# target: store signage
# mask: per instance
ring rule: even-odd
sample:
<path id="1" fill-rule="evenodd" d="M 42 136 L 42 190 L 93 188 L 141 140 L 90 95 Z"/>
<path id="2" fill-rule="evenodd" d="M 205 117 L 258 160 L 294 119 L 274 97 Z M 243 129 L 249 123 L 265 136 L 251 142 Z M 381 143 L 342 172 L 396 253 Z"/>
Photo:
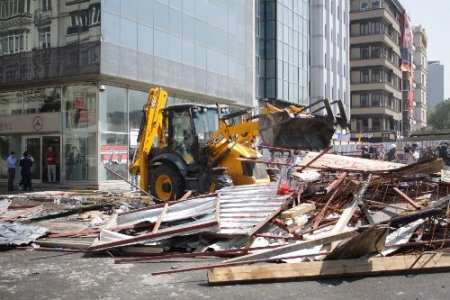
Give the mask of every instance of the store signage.
<path id="1" fill-rule="evenodd" d="M 34 130 L 39 131 L 43 128 L 43 120 L 41 116 L 35 116 L 33 119 L 32 125 Z"/>
<path id="2" fill-rule="evenodd" d="M 0 125 L 0 132 L 11 132 L 12 130 L 12 122 L 1 122 Z"/>
<path id="3" fill-rule="evenodd" d="M 57 112 L 52 113 L 43 113 L 38 115 L 34 114 L 20 115 L 2 116 L 0 123 L 0 134 L 10 134 L 33 133 L 56 132 L 60 132 L 61 117 L 61 113 Z"/>

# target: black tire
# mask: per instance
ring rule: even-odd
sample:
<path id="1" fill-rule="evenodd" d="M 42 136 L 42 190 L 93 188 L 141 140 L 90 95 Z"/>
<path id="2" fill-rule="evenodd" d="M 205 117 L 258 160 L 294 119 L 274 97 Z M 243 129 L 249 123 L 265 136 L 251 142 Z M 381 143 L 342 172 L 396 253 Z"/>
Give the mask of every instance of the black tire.
<path id="1" fill-rule="evenodd" d="M 175 168 L 168 166 L 162 165 L 158 167 L 153 171 L 150 171 L 151 177 L 150 175 L 149 189 L 151 192 L 151 194 L 160 200 L 165 201 L 169 201 L 178 199 L 182 197 L 185 191 L 185 183 L 183 178 L 179 172 Z"/>
<path id="2" fill-rule="evenodd" d="M 278 182 L 280 179 L 280 169 L 276 168 L 267 168 L 267 173 L 269 176 L 271 182 Z"/>
<path id="3" fill-rule="evenodd" d="M 211 178 L 208 187 L 208 191 L 212 193 L 225 187 L 232 186 L 233 186 L 233 183 L 231 177 L 227 174 L 213 174 L 209 177 Z"/>

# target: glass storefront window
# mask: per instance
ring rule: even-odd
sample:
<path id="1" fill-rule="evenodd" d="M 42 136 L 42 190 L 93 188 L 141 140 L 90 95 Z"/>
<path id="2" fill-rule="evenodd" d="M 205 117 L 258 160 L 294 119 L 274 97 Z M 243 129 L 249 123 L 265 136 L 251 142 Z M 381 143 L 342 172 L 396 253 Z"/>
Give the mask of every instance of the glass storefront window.
<path id="1" fill-rule="evenodd" d="M 92 181 L 97 179 L 97 164 L 98 160 L 97 141 L 97 135 L 96 100 L 97 90 L 95 86 L 91 85 L 73 86 L 63 88 L 63 111 L 64 149 L 63 163 L 65 168 L 65 174 L 66 180 L 83 181 Z"/>
<path id="2" fill-rule="evenodd" d="M 100 119 L 101 123 L 101 128 L 102 132 L 119 132 L 126 133 L 128 128 L 127 127 L 128 122 L 127 105 L 127 90 L 123 88 L 115 87 L 111 86 L 107 86 L 105 91 L 101 93 L 100 101 L 101 111 Z"/>
<path id="3" fill-rule="evenodd" d="M 8 170 L 6 160 L 12 150 L 16 153 L 16 158 L 20 160 L 21 154 L 21 136 L 16 135 L 14 136 L 0 136 L 0 179 L 8 179 Z M 17 167 L 16 175 L 16 179 L 20 177 L 20 171 Z"/>
<path id="4" fill-rule="evenodd" d="M 99 148 L 100 160 L 100 165 L 99 172 L 100 180 L 121 180 L 124 178 L 128 178 L 128 161 L 129 157 L 128 153 L 128 134 L 102 133 L 101 136 L 101 143 Z M 115 173 L 119 174 L 121 176 L 117 176 Z"/>
<path id="5" fill-rule="evenodd" d="M 4 92 L 0 93 L 0 115 L 21 115 L 23 110 L 23 96 L 22 91 L 16 91 L 12 92 Z"/>
<path id="6" fill-rule="evenodd" d="M 40 89 L 27 90 L 23 92 L 24 106 L 24 113 L 27 114 L 43 113 L 52 112 L 61 112 L 61 88 L 42 88 Z"/>

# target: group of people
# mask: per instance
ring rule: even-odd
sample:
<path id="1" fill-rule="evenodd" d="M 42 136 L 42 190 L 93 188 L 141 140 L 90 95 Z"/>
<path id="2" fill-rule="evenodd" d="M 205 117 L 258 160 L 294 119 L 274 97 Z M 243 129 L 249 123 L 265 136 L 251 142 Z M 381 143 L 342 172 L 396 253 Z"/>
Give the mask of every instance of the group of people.
<path id="1" fill-rule="evenodd" d="M 20 160 L 15 157 L 16 153 L 12 150 L 6 161 L 8 169 L 8 191 L 14 191 L 14 182 L 16 171 L 17 165 L 19 165 L 21 169 L 21 174 L 22 178 L 20 182 L 19 186 L 21 186 L 24 191 L 32 191 L 31 171 L 32 165 L 33 167 L 34 160 L 33 156 L 26 150 Z"/>
<path id="2" fill-rule="evenodd" d="M 16 158 L 16 154 L 15 151 L 11 151 L 6 161 L 7 166 L 8 170 L 8 191 L 15 191 L 14 184 L 15 176 L 17 167 L 20 167 L 21 169 L 20 173 L 22 177 L 19 185 L 23 191 L 32 191 L 32 167 L 34 163 L 34 159 L 32 155 L 26 150 L 20 160 Z M 49 183 L 56 183 L 56 170 L 57 156 L 55 152 L 52 147 L 48 147 L 46 155 L 47 172 L 48 178 L 47 178 Z"/>
<path id="3" fill-rule="evenodd" d="M 409 145 L 404 146 L 403 153 L 404 153 L 402 161 L 399 160 L 397 150 L 397 144 L 391 144 L 387 153 L 379 150 L 373 146 L 363 146 L 361 156 L 362 158 L 383 160 L 395 162 L 401 162 L 406 164 L 410 164 L 418 162 L 429 159 L 435 157 L 441 157 L 446 165 L 450 165 L 450 151 L 448 142 L 442 142 L 434 148 L 430 146 L 420 149 L 417 143 L 413 143 Z"/>

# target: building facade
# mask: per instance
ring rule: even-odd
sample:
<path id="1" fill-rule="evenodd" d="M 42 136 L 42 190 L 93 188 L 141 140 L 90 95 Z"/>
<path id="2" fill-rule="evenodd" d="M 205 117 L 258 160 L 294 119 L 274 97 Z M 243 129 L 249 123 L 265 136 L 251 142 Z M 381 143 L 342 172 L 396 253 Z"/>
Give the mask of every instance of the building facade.
<path id="1" fill-rule="evenodd" d="M 303 105 L 309 105 L 309 0 L 292 1 L 268 0 L 256 0 L 256 54 L 255 58 L 256 88 L 256 98 L 280 99 Z"/>
<path id="2" fill-rule="evenodd" d="M 311 43 L 310 56 L 311 57 L 310 70 L 311 85 L 310 92 L 310 99 L 311 103 L 327 98 L 331 100 L 342 100 L 348 117 L 350 116 L 350 83 L 349 38 L 349 28 L 350 0 L 312 0 L 310 3 L 310 39 Z"/>
<path id="3" fill-rule="evenodd" d="M 2 181 L 6 179 L 6 157 L 10 151 L 21 153 L 27 150 L 35 157 L 33 182 L 46 182 L 46 152 L 49 145 L 58 151 L 57 172 L 58 182 L 98 186 L 103 184 L 124 182 L 104 167 L 105 166 L 127 179 L 129 157 L 136 145 L 136 137 L 149 87 L 162 86 L 169 92 L 169 103 L 184 102 L 223 103 L 238 107 L 249 107 L 255 104 L 254 81 L 254 1 L 229 0 L 217 1 L 200 0 L 190 1 L 127 0 L 107 1 L 10 0 L 0 2 L 0 132 L 0 172 Z"/>
<path id="4" fill-rule="evenodd" d="M 402 115 L 402 88 L 401 49 L 403 16 L 404 10 L 397 0 L 351 0 L 350 22 L 351 98 L 351 123 L 352 139 L 372 142 L 395 141 L 401 133 Z"/>
<path id="5" fill-rule="evenodd" d="M 414 80 L 415 84 L 414 97 L 415 104 L 414 111 L 414 123 L 413 130 L 418 131 L 427 126 L 427 89 L 428 73 L 427 50 L 427 36 L 425 30 L 422 26 L 416 26 L 414 29 L 414 44 L 415 48 L 414 59 L 414 64 L 415 68 L 414 73 Z"/>
<path id="6" fill-rule="evenodd" d="M 256 106 L 258 98 L 277 98 L 301 104 L 309 104 L 308 46 L 309 1 L 233 0 L 116 0 L 112 1 L 86 0 L 63 1 L 55 0 L 0 0 L 0 180 L 6 181 L 6 158 L 11 150 L 19 154 L 27 150 L 35 157 L 33 182 L 46 182 L 46 155 L 49 145 L 57 151 L 57 182 L 78 186 L 116 186 L 128 177 L 128 163 L 137 146 L 137 136 L 142 116 L 142 107 L 146 103 L 149 88 L 161 86 L 169 92 L 169 104 L 190 102 L 227 104 L 237 108 Z"/>
<path id="7" fill-rule="evenodd" d="M 439 61 L 428 61 L 428 72 L 427 85 L 428 89 L 427 98 L 427 103 L 429 107 L 433 107 L 444 100 L 444 65 Z"/>

